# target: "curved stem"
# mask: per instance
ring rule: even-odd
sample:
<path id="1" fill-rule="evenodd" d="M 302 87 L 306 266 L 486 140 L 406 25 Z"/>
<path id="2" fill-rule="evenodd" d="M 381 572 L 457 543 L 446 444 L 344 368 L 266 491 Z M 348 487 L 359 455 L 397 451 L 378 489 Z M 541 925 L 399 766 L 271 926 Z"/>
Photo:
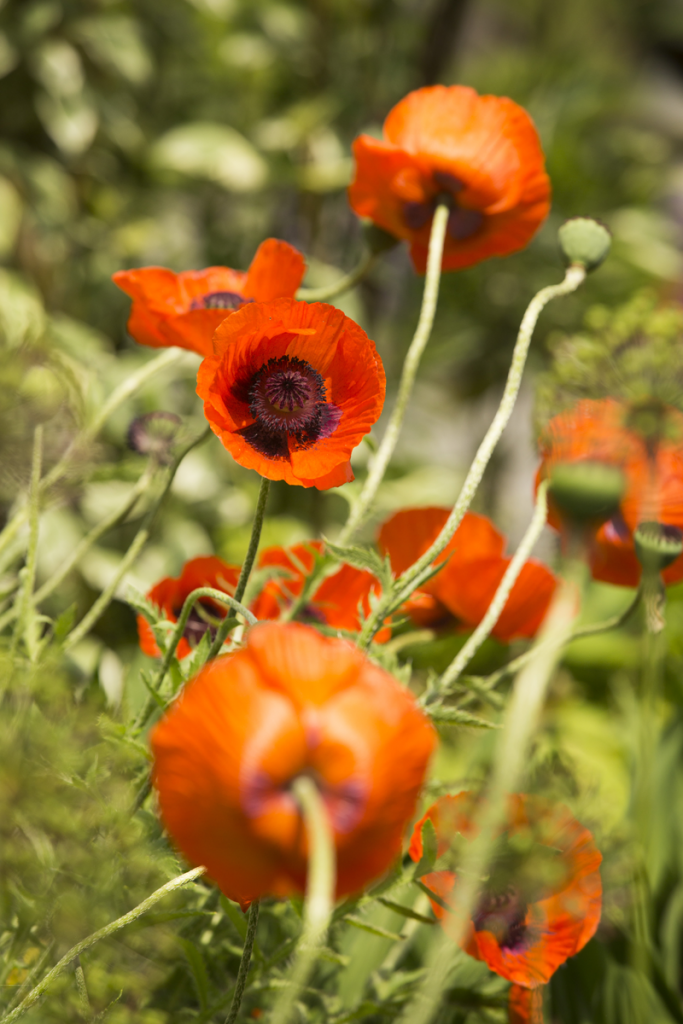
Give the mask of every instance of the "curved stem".
<path id="1" fill-rule="evenodd" d="M 449 688 L 458 678 L 481 645 L 488 637 L 498 621 L 511 592 L 545 525 L 547 517 L 547 494 L 548 482 L 543 480 L 538 489 L 535 511 L 529 526 L 499 585 L 497 590 L 483 618 L 436 684 L 435 698 L 440 701 L 447 695 Z"/>
<path id="2" fill-rule="evenodd" d="M 431 570 L 432 562 L 444 549 L 457 529 L 469 507 L 493 452 L 511 416 L 520 388 L 527 356 L 534 329 L 542 309 L 554 298 L 572 293 L 584 280 L 587 272 L 583 266 L 577 264 L 569 267 L 562 282 L 542 289 L 532 300 L 525 313 L 520 326 L 504 391 L 499 407 L 469 470 L 457 501 L 440 534 L 428 550 L 396 580 L 394 597 L 390 595 L 378 604 L 373 614 L 367 621 L 362 637 L 362 641 L 366 646 L 392 608 L 400 606 L 420 584 L 422 575 L 427 576 Z"/>
<path id="3" fill-rule="evenodd" d="M 127 552 L 123 557 L 114 576 L 79 624 L 69 633 L 64 642 L 64 650 L 71 647 L 82 639 L 99 618 L 111 601 L 123 577 L 135 560 L 149 538 L 160 510 L 167 497 L 178 469 L 182 461 L 189 452 L 209 436 L 211 428 L 207 427 L 201 434 L 190 442 L 177 456 L 168 471 L 165 485 L 159 498 L 146 518 L 145 525 L 139 530 Z"/>
<path id="4" fill-rule="evenodd" d="M 260 540 L 270 485 L 270 479 L 262 477 L 248 550 L 244 560 L 233 599 L 239 603 L 244 595 L 246 588 L 256 557 Z M 207 661 L 217 657 L 226 639 L 231 627 L 227 618 L 219 627 L 207 657 Z"/>
<path id="5" fill-rule="evenodd" d="M 93 441 L 110 415 L 149 380 L 169 365 L 179 361 L 188 354 L 183 350 L 175 348 L 166 350 L 156 358 L 151 360 L 124 381 L 111 395 L 95 419 L 77 435 L 61 458 L 39 484 L 41 495 L 66 474 L 74 456 L 81 447 Z M 18 509 L 0 533 L 0 553 L 4 551 L 13 541 L 28 518 L 29 513 L 28 506 L 25 505 Z"/>
<path id="6" fill-rule="evenodd" d="M 352 288 L 363 279 L 378 259 L 378 254 L 366 251 L 355 268 L 334 283 L 318 288 L 299 288 L 295 296 L 297 300 L 303 300 L 311 302 L 318 301 L 327 301 L 344 293 Z"/>
<path id="7" fill-rule="evenodd" d="M 366 516 L 383 478 L 397 443 L 406 409 L 411 395 L 420 361 L 431 333 L 438 299 L 444 244 L 450 209 L 442 203 L 437 208 L 432 221 L 424 291 L 418 324 L 407 353 L 392 414 L 360 494 L 353 506 L 348 520 L 340 534 L 337 543 L 345 545 Z"/>
<path id="8" fill-rule="evenodd" d="M 33 590 L 35 581 L 39 526 L 39 506 L 43 448 L 43 426 L 39 425 L 35 428 L 33 449 L 31 478 L 28 504 L 29 516 L 29 542 L 26 563 L 20 574 L 21 586 L 15 604 L 17 620 L 11 644 L 11 655 L 15 652 L 20 638 L 24 639 L 31 661 L 35 660 L 38 648 L 38 641 L 33 604 Z"/>
<path id="9" fill-rule="evenodd" d="M 327 809 L 318 789 L 312 779 L 301 775 L 292 782 L 292 792 L 302 810 L 308 841 L 309 857 L 304 912 L 304 924 L 295 961 L 290 973 L 289 981 L 276 1002 L 272 1012 L 272 1024 L 287 1024 L 298 992 L 305 984 L 315 961 L 317 950 L 324 940 L 332 914 L 336 881 L 336 867 L 334 837 Z"/>
<path id="10" fill-rule="evenodd" d="M 0 1020 L 0 1024 L 12 1024 L 26 1013 L 41 997 L 47 989 L 79 955 L 98 942 L 109 937 L 144 914 L 166 895 L 197 879 L 205 871 L 205 867 L 197 867 L 173 879 L 158 889 L 131 911 L 95 932 L 70 949 L 15 1009 Z"/>
<path id="11" fill-rule="evenodd" d="M 452 960 L 452 942 L 458 947 L 462 946 L 494 848 L 496 835 L 505 814 L 507 795 L 516 790 L 522 777 L 530 743 L 539 721 L 548 686 L 579 609 L 577 585 L 571 581 L 563 581 L 557 589 L 545 619 L 531 660 L 517 678 L 508 707 L 500 740 L 496 748 L 491 780 L 474 822 L 472 832 L 474 837 L 466 848 L 453 895 L 449 899 L 450 912 L 445 916 L 443 923 L 448 940 L 439 944 L 428 960 L 426 976 L 415 999 L 408 1005 L 401 1019 L 402 1024 L 428 1024 L 436 1011 L 447 983 Z"/>
<path id="12" fill-rule="evenodd" d="M 250 965 L 257 928 L 260 906 L 259 900 L 254 900 L 249 907 L 247 929 L 232 1001 L 229 1012 L 224 1024 L 234 1024 L 240 1008 Z"/>

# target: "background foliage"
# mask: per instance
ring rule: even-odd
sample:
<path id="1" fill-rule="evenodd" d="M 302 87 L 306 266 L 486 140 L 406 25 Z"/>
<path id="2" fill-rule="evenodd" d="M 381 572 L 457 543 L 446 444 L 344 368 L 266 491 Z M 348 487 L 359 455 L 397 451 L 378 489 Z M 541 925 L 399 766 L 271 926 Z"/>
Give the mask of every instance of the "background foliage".
<path id="1" fill-rule="evenodd" d="M 307 252 L 310 285 L 324 284 L 355 263 L 363 242 L 343 191 L 351 176 L 350 143 L 359 131 L 378 132 L 387 110 L 410 89 L 433 82 L 460 82 L 510 96 L 531 110 L 542 137 L 555 194 L 552 216 L 528 251 L 444 278 L 434 333 L 395 464 L 380 494 L 377 517 L 407 504 L 451 503 L 500 392 L 521 312 L 536 289 L 559 278 L 556 227 L 568 215 L 602 217 L 615 233 L 613 255 L 581 292 L 548 308 L 535 345 L 531 369 L 549 368 L 549 345 L 580 327 L 590 307 L 623 305 L 644 285 L 658 298 L 678 302 L 683 266 L 683 3 L 679 0 L 389 0 L 4 0 L 0 15 L 0 504 L 5 516 L 28 482 L 34 428 L 45 423 L 47 469 L 114 387 L 149 357 L 124 332 L 128 301 L 109 281 L 115 269 L 152 263 L 183 269 L 216 263 L 245 268 L 263 237 L 281 236 Z M 145 698 L 132 610 L 117 599 L 87 638 L 63 655 L 57 641 L 33 667 L 2 667 L 3 711 L 0 740 L 0 937 L 4 1008 L 16 999 L 33 966 L 56 959 L 74 941 L 123 912 L 179 869 L 150 810 L 129 814 L 147 760 L 144 749 L 123 743 L 121 723 Z M 552 1015 L 563 1024 L 681 1021 L 683 950 L 683 716 L 683 598 L 671 592 L 662 690 L 646 723 L 639 712 L 642 647 L 639 625 L 570 647 L 530 765 L 529 787 L 564 798 L 594 832 L 605 855 L 606 908 L 599 936 L 552 983 Z M 92 1009 L 84 1009 L 71 973 L 63 978 L 30 1021 L 108 1020 L 146 1022 L 221 1020 L 245 930 L 238 910 L 200 883 L 84 959 Z M 49 578 L 87 531 L 125 501 L 146 463 L 125 445 L 131 418 L 160 407 L 183 415 L 188 431 L 202 426 L 191 355 L 121 407 L 69 477 L 54 489 L 41 520 L 37 583 Z M 238 562 L 246 547 L 258 483 L 211 440 L 185 459 L 150 540 L 126 581 L 144 589 L 188 558 L 213 551 Z M 396 1014 L 416 983 L 430 929 L 415 929 L 402 954 L 387 936 L 405 926 L 402 916 L 375 902 L 354 910 L 371 930 L 338 924 L 307 999 L 309 1019 L 384 1019 Z M 422 288 L 400 246 L 341 304 L 377 340 L 392 387 L 415 322 Z M 534 463 L 530 385 L 476 501 L 515 539 L 529 520 Z M 135 518 L 108 531 L 40 609 L 54 621 L 66 612 L 79 619 L 113 575 L 140 522 Z M 334 530 L 346 512 L 344 495 L 274 486 L 262 544 L 292 542 Z M 447 1023 L 503 1020 L 505 987 L 481 965 L 456 953 L 443 1019 Z M 264 911 L 246 1012 L 259 1008 L 286 963 L 298 925 L 296 905 L 274 903 Z M 434 790 L 481 778 L 488 763 L 491 735 L 450 729 L 434 768 Z M 630 595 L 602 585 L 592 590 L 585 617 L 596 620 L 626 605 Z M 0 564 L 2 594 L 13 596 L 27 543 L 21 536 Z M 419 672 L 453 654 L 453 638 L 414 652 Z M 360 473 L 369 450 L 364 444 L 354 458 Z M 412 904 L 415 895 L 406 889 L 394 898 Z M 491 666 L 505 653 L 490 644 Z"/>

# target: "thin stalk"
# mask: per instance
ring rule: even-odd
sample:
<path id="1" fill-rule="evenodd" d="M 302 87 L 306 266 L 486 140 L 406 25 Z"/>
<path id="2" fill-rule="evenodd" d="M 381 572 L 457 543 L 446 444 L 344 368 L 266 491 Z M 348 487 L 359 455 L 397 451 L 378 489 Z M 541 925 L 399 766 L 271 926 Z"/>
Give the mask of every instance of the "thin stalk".
<path id="1" fill-rule="evenodd" d="M 122 579 L 148 540 L 156 521 L 157 516 L 167 497 L 178 469 L 182 461 L 189 452 L 208 437 L 211 429 L 207 427 L 199 436 L 194 439 L 178 454 L 168 471 L 165 485 L 159 498 L 148 514 L 145 523 L 136 535 L 130 547 L 122 559 L 113 578 L 78 625 L 69 633 L 64 642 L 64 650 L 68 649 L 81 640 L 89 631 L 110 603 Z"/>
<path id="2" fill-rule="evenodd" d="M 249 907 L 247 929 L 232 1001 L 224 1024 L 234 1024 L 240 1008 L 249 970 L 258 923 L 260 904 L 258 900 L 254 900 Z"/>
<path id="3" fill-rule="evenodd" d="M 405 360 L 394 407 L 388 424 L 360 494 L 353 506 L 348 520 L 340 534 L 337 543 L 344 546 L 365 518 L 378 490 L 397 443 L 406 409 L 411 396 L 419 364 L 432 330 L 438 298 L 442 266 L 443 251 L 450 209 L 444 204 L 440 204 L 435 211 L 431 229 L 425 283 L 419 320 Z"/>
<path id="4" fill-rule="evenodd" d="M 585 267 L 574 264 L 567 269 L 564 279 L 561 283 L 544 288 L 533 298 L 525 313 L 520 326 L 506 383 L 500 405 L 471 465 L 457 501 L 440 534 L 428 550 L 396 580 L 395 597 L 389 596 L 379 603 L 366 625 L 362 635 L 362 642 L 367 644 L 391 610 L 404 602 L 421 582 L 421 577 L 429 574 L 433 562 L 444 549 L 459 526 L 471 503 L 495 448 L 510 418 L 520 389 L 527 356 L 536 323 L 544 307 L 554 298 L 569 294 L 578 288 L 586 276 Z"/>
<path id="5" fill-rule="evenodd" d="M 55 590 L 88 550 L 107 532 L 122 521 L 132 509 L 149 485 L 153 477 L 153 468 L 150 464 L 137 482 L 124 505 L 102 521 L 85 536 L 58 569 L 33 595 L 33 603 L 36 607 Z M 17 613 L 15 608 L 11 608 L 0 617 L 0 631 L 6 627 L 15 618 Z"/>
<path id="6" fill-rule="evenodd" d="M 61 458 L 43 479 L 40 486 L 41 496 L 67 473 L 73 457 L 83 446 L 92 442 L 99 433 L 107 419 L 124 402 L 160 371 L 180 360 L 188 354 L 183 350 L 174 348 L 166 350 L 156 358 L 149 361 L 139 370 L 128 378 L 113 392 L 95 419 L 78 434 Z M 23 505 L 14 514 L 0 533 L 0 554 L 4 551 L 14 540 L 29 517 L 28 505 Z"/>
<path id="7" fill-rule="evenodd" d="M 577 586 L 571 582 L 563 582 L 557 590 L 543 624 L 533 658 L 517 678 L 506 714 L 500 741 L 495 751 L 491 782 L 477 814 L 473 828 L 474 840 L 469 844 L 458 872 L 456 888 L 449 902 L 451 909 L 444 919 L 444 928 L 450 942 L 438 942 L 428 960 L 426 977 L 417 995 L 405 1010 L 401 1020 L 402 1024 L 428 1024 L 437 1010 L 446 985 L 453 956 L 453 942 L 458 949 L 462 946 L 494 848 L 497 831 L 504 818 L 507 795 L 516 790 L 522 777 L 530 743 L 538 724 L 549 682 L 578 612 Z"/>
<path id="8" fill-rule="evenodd" d="M 255 560 L 259 545 L 265 514 L 270 485 L 270 479 L 262 477 L 252 529 L 248 548 L 235 591 L 234 599 L 237 603 L 243 598 Z M 218 629 L 208 655 L 207 661 L 217 657 L 226 639 L 231 627 L 227 618 Z"/>
<path id="9" fill-rule="evenodd" d="M 36 659 L 38 648 L 38 636 L 32 603 L 35 580 L 39 527 L 40 495 L 40 483 L 42 467 L 43 443 L 43 426 L 39 425 L 35 428 L 32 461 L 32 468 L 28 503 L 29 519 L 29 539 L 26 563 L 21 572 L 21 587 L 15 603 L 17 620 L 12 640 L 11 653 L 15 653 L 20 637 L 24 640 L 31 661 Z"/>
<path id="10" fill-rule="evenodd" d="M 184 633 L 189 617 L 196 602 L 202 598 L 210 598 L 225 604 L 239 614 L 251 625 L 257 622 L 256 617 L 245 607 L 225 592 L 209 587 L 202 587 L 196 589 L 189 594 L 184 603 L 157 675 L 151 688 L 155 694 L 159 692 L 169 668 L 178 645 Z M 154 700 L 151 696 L 139 714 L 133 726 L 134 731 L 141 729 L 155 706 Z"/>
<path id="11" fill-rule="evenodd" d="M 479 684 L 474 694 L 459 702 L 459 707 L 464 707 L 486 692 L 488 696 L 501 680 L 521 670 L 535 654 L 537 647 L 531 647 L 509 663 L 487 677 L 470 677 L 467 682 Z M 569 643 L 603 633 L 620 627 L 625 624 L 639 606 L 642 598 L 642 591 L 639 587 L 633 600 L 623 612 L 601 622 L 579 627 L 573 630 L 569 639 Z"/>
<path id="12" fill-rule="evenodd" d="M 14 1010 L 0 1020 L 0 1024 L 12 1024 L 34 1006 L 49 987 L 64 971 L 81 954 L 98 942 L 109 937 L 127 925 L 141 917 L 165 896 L 198 878 L 205 871 L 205 867 L 197 867 L 173 879 L 158 889 L 131 911 L 95 932 L 71 948 Z"/>
<path id="13" fill-rule="evenodd" d="M 449 689 L 462 673 L 469 662 L 496 625 L 511 592 L 545 525 L 547 517 L 547 495 L 548 481 L 543 481 L 538 489 L 535 510 L 530 524 L 500 583 L 496 592 L 482 620 L 435 685 L 437 699 L 442 700 L 448 693 Z"/>
<path id="14" fill-rule="evenodd" d="M 377 261 L 379 255 L 370 251 L 366 251 L 355 268 L 332 284 L 316 288 L 299 288 L 296 294 L 296 299 L 312 302 L 317 301 L 328 301 L 348 291 L 361 281 Z"/>
<path id="15" fill-rule="evenodd" d="M 308 870 L 304 910 L 304 925 L 293 966 L 289 973 L 288 982 L 276 1002 L 272 1012 L 272 1024 L 287 1024 L 297 995 L 306 982 L 314 963 L 318 949 L 324 940 L 333 910 L 336 879 L 336 867 L 334 837 L 327 809 L 318 789 L 312 779 L 306 776 L 300 776 L 292 783 L 292 792 L 302 810 L 308 841 Z"/>

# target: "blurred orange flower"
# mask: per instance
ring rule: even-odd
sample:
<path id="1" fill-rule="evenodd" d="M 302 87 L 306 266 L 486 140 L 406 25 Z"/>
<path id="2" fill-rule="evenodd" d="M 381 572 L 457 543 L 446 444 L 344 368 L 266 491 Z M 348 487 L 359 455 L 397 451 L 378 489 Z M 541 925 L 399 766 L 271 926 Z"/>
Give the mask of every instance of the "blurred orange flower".
<path id="1" fill-rule="evenodd" d="M 307 842 L 300 811 L 289 787 L 296 777 L 305 773 L 315 778 L 331 819 L 337 854 L 337 897 L 357 891 L 387 870 L 400 851 L 404 830 L 412 815 L 435 742 L 435 732 L 406 689 L 345 641 L 323 637 L 308 625 L 267 623 L 249 629 L 245 648 L 212 661 L 192 680 L 152 733 L 153 772 L 162 818 L 174 842 L 191 863 L 205 865 L 208 873 L 227 896 L 245 906 L 258 897 L 304 892 L 307 870 Z"/>
<path id="2" fill-rule="evenodd" d="M 246 305 L 223 322 L 214 335 L 214 353 L 199 366 L 197 392 L 203 400 L 208 423 L 236 461 L 270 479 L 322 489 L 338 486 L 353 479 L 349 457 L 381 413 L 385 392 L 385 374 L 374 344 L 360 327 L 332 305 L 284 300 Z"/>
<path id="3" fill-rule="evenodd" d="M 496 974 L 512 982 L 510 1021 L 540 1021 L 541 999 L 526 998 L 515 988 L 534 989 L 547 983 L 557 968 L 586 945 L 598 927 L 602 905 L 602 886 L 599 868 L 602 858 L 589 831 L 580 824 L 565 807 L 519 793 L 508 797 L 507 819 L 500 833 L 498 849 L 462 948 L 471 956 L 486 963 Z M 473 793 L 466 792 L 440 798 L 415 826 L 409 850 L 411 858 L 419 863 L 423 851 L 422 826 L 428 818 L 436 830 L 439 858 L 454 852 L 456 844 L 472 840 L 476 834 L 473 818 L 477 801 Z M 456 880 L 457 863 L 454 870 L 437 870 L 423 875 L 422 882 L 436 896 L 431 902 L 436 917 L 443 920 Z"/>
<path id="4" fill-rule="evenodd" d="M 528 113 L 509 98 L 478 95 L 471 87 L 437 85 L 412 91 L 391 110 L 385 121 L 383 140 L 362 134 L 354 142 L 356 173 L 349 190 L 350 204 L 358 215 L 367 217 L 394 236 L 409 241 L 412 260 L 418 272 L 425 272 L 432 217 L 437 204 L 446 200 L 451 210 L 444 249 L 443 270 L 453 270 L 470 266 L 492 256 L 503 256 L 525 247 L 546 217 L 550 206 L 550 185 L 537 132 Z"/>
<path id="5" fill-rule="evenodd" d="M 635 554 L 633 533 L 639 524 L 654 521 L 675 532 L 683 530 L 683 415 L 675 408 L 657 403 L 629 403 L 613 399 L 581 400 L 573 409 L 555 416 L 548 423 L 539 442 L 542 459 L 536 482 L 552 474 L 553 467 L 559 464 L 584 462 L 603 463 L 620 468 L 624 473 L 626 488 L 618 514 L 595 530 L 591 538 L 589 554 L 592 574 L 595 579 L 623 586 L 637 586 L 641 575 L 641 566 Z M 663 581 L 669 585 L 683 580 L 683 555 L 662 572 Z M 562 516 L 549 498 L 549 523 L 557 529 L 562 528 Z"/>
<path id="6" fill-rule="evenodd" d="M 365 618 L 370 614 L 370 594 L 380 594 L 381 588 L 379 582 L 369 571 L 364 571 L 344 563 L 337 571 L 323 580 L 301 610 L 299 619 L 351 632 L 358 632 L 362 626 L 360 610 Z M 303 591 L 306 579 L 313 569 L 316 554 L 322 554 L 325 545 L 318 541 L 310 541 L 290 548 L 270 547 L 259 556 L 258 567 L 262 569 L 269 567 L 282 569 L 285 573 L 268 580 L 251 609 L 259 620 L 277 619 Z M 390 627 L 384 627 L 373 639 L 381 644 L 391 636 Z"/>
<path id="7" fill-rule="evenodd" d="M 483 618 L 511 559 L 504 555 L 505 538 L 486 517 L 468 512 L 437 562 L 444 566 L 435 576 L 420 587 L 403 606 L 403 610 L 419 626 L 446 624 L 454 617 L 465 627 L 475 627 Z M 541 563 L 531 558 L 523 567 L 493 632 L 497 639 L 505 643 L 515 637 L 530 637 L 535 634 L 545 614 L 556 585 L 555 576 Z M 382 525 L 378 539 L 381 552 L 389 555 L 395 574 L 403 573 L 427 550 L 438 536 L 450 513 L 447 508 L 427 507 L 399 511 Z"/>
<path id="8" fill-rule="evenodd" d="M 138 343 L 154 347 L 178 346 L 206 356 L 212 353 L 212 337 L 219 324 L 234 311 L 253 301 L 269 301 L 282 297 L 293 297 L 301 283 L 306 269 L 303 255 L 286 242 L 271 238 L 261 243 L 247 272 L 237 271 L 224 267 L 211 267 L 204 270 L 177 273 L 162 267 L 147 267 L 114 273 L 112 280 L 134 300 L 127 327 L 129 333 Z"/>
<path id="9" fill-rule="evenodd" d="M 147 599 L 161 610 L 168 621 L 177 622 L 185 601 L 194 590 L 203 587 L 211 587 L 233 597 L 241 568 L 228 564 L 214 556 L 196 558 L 186 562 L 178 578 L 167 577 L 155 584 L 147 594 Z M 223 618 L 226 614 L 226 607 L 210 599 L 204 598 L 197 602 L 188 620 L 185 630 L 176 650 L 176 657 L 181 658 L 186 656 L 211 626 L 209 621 L 201 615 L 202 610 L 212 618 Z M 144 653 L 153 658 L 161 655 L 150 625 L 142 615 L 138 615 L 137 623 L 140 646 Z"/>

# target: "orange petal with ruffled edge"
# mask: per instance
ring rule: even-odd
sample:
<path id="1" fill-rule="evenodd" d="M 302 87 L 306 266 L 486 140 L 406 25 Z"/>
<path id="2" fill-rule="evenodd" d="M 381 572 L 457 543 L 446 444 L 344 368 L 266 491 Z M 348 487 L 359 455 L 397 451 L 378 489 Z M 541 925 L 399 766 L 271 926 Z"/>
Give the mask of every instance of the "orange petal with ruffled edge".
<path id="1" fill-rule="evenodd" d="M 260 244 L 247 273 L 243 291 L 245 296 L 260 302 L 267 302 L 284 297 L 293 297 L 300 286 L 306 270 L 306 263 L 302 254 L 292 246 L 281 240 L 270 238 Z"/>

